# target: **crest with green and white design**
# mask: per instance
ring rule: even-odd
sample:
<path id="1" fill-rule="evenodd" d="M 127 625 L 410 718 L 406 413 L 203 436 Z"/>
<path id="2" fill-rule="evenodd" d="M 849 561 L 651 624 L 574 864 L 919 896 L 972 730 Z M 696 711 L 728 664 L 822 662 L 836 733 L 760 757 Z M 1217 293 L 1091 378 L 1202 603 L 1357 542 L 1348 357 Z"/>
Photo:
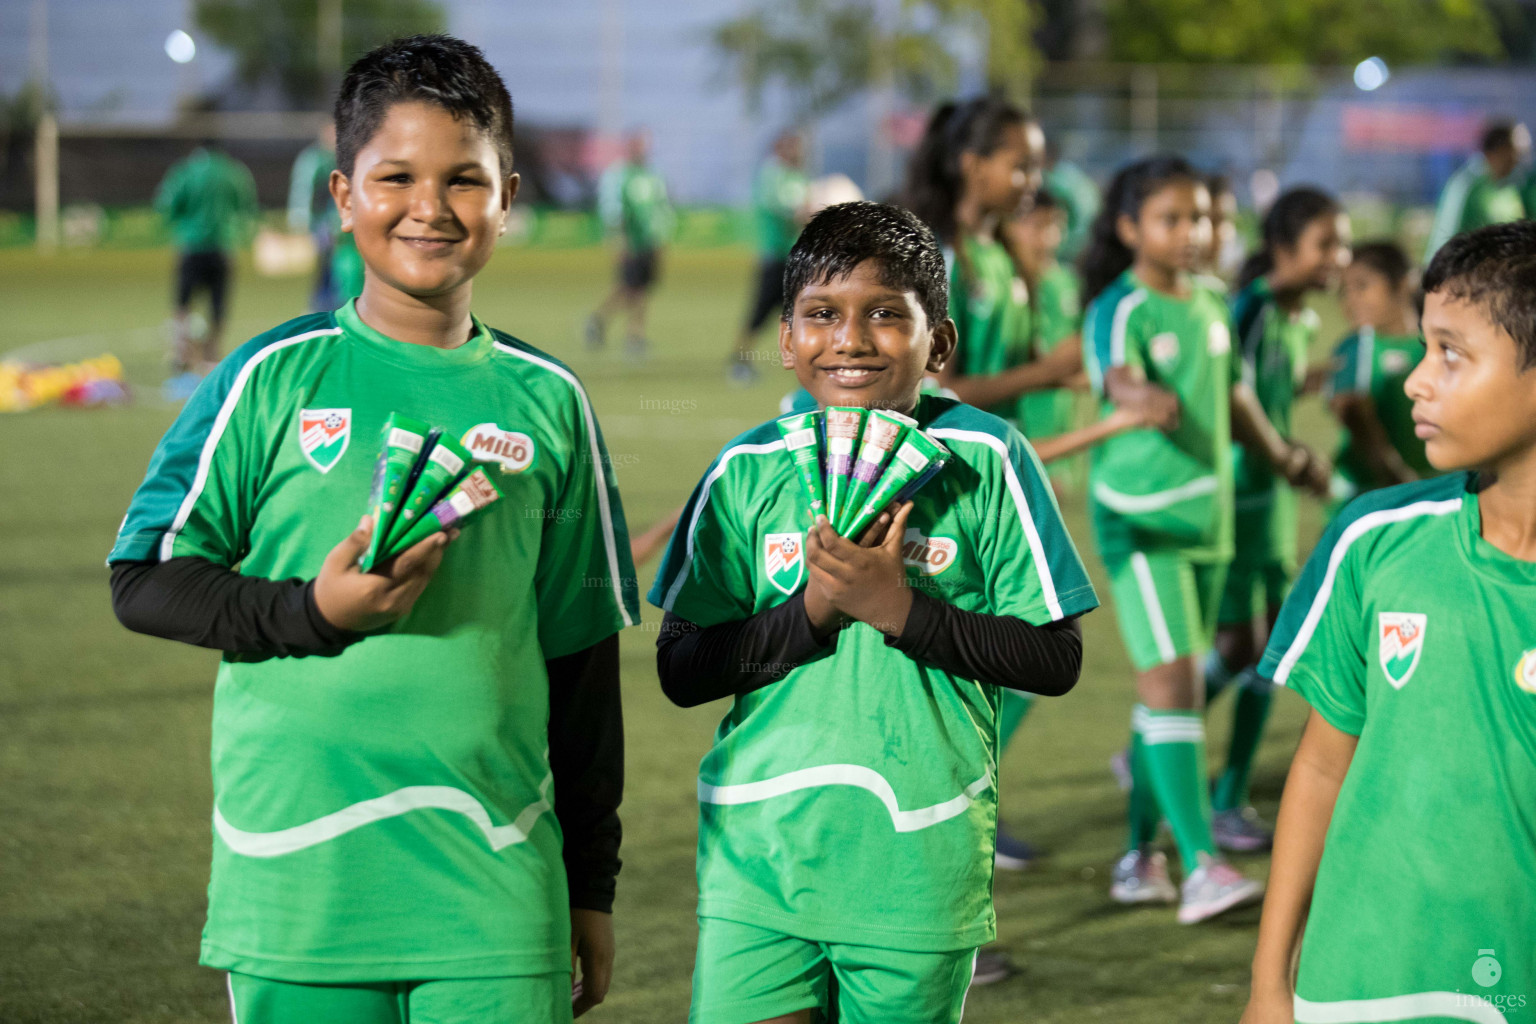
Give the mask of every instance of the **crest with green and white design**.
<path id="1" fill-rule="evenodd" d="M 330 409 L 301 410 L 299 419 L 300 435 L 300 449 L 305 458 L 321 473 L 327 473 L 339 460 L 349 446 L 352 416 L 350 408 L 334 408 Z"/>
<path id="2" fill-rule="evenodd" d="M 764 539 L 764 570 L 770 583 L 785 594 L 792 596 L 798 589 L 804 577 L 803 533 L 798 532 L 767 534 Z"/>
<path id="3" fill-rule="evenodd" d="M 1422 653 L 1427 622 L 1427 615 L 1420 613 L 1382 612 L 1378 616 L 1379 645 L 1378 652 L 1379 662 L 1386 677 L 1394 688 L 1402 689 L 1416 669 Z"/>

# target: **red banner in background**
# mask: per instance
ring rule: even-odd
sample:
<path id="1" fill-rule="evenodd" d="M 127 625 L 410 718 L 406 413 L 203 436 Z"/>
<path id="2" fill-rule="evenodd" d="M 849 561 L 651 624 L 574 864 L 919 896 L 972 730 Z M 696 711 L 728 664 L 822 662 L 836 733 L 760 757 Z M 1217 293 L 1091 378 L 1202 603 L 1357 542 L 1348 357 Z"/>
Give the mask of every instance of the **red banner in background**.
<path id="1" fill-rule="evenodd" d="M 1428 106 L 1349 103 L 1343 106 L 1342 123 L 1344 146 L 1350 150 L 1400 153 L 1461 152 L 1475 148 L 1485 124 L 1484 114 L 1474 112 L 1451 112 Z"/>

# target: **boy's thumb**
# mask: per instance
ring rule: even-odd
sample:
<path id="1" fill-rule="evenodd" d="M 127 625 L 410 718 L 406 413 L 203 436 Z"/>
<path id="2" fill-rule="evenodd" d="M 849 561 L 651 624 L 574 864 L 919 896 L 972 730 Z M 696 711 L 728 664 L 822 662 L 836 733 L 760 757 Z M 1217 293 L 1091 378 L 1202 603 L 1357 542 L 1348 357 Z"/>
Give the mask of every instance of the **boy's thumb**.
<path id="1" fill-rule="evenodd" d="M 373 521 L 371 516 L 364 515 L 358 525 L 336 548 L 334 554 L 340 558 L 344 567 L 356 563 L 368 547 L 371 540 Z"/>

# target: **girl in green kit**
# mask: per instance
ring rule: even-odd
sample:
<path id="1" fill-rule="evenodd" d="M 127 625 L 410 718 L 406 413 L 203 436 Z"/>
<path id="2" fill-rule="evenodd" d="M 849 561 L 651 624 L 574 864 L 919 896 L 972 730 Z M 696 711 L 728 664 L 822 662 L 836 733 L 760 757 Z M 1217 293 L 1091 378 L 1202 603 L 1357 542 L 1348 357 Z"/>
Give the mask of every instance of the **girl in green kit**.
<path id="1" fill-rule="evenodd" d="M 1137 672 L 1138 703 L 1133 713 L 1129 849 L 1114 869 L 1112 896 L 1123 903 L 1180 902 L 1180 923 L 1199 922 L 1259 898 L 1263 886 L 1242 876 L 1219 856 L 1213 839 L 1205 776 L 1203 686 L 1198 659 L 1211 642 L 1222 579 L 1232 552 L 1232 422 L 1235 417 L 1243 435 L 1266 437 L 1277 461 L 1284 454 L 1256 401 L 1235 388 L 1228 313 L 1222 298 L 1193 277 L 1210 242 L 1209 195 L 1201 177 L 1184 159 L 1168 156 L 1139 161 L 1116 174 L 1082 263 L 1087 307 L 1083 339 L 1091 381 L 1106 410 L 1140 407 L 1164 428 L 1130 431 L 1095 448 L 1090 473 L 1092 523 L 1110 578 L 1119 627 Z M 1161 816 L 1168 817 L 1186 871 L 1181 895 L 1170 882 L 1163 857 L 1151 848 Z"/>
<path id="2" fill-rule="evenodd" d="M 1336 457 L 1332 489 L 1336 511 L 1356 495 L 1381 487 L 1410 482 L 1435 473 L 1425 457 L 1424 442 L 1417 437 L 1404 384 L 1423 356 L 1414 297 L 1418 278 L 1401 248 L 1389 240 L 1358 245 L 1349 268 L 1344 271 L 1340 297 L 1353 330 L 1335 346 L 1329 401 L 1344 430 Z"/>

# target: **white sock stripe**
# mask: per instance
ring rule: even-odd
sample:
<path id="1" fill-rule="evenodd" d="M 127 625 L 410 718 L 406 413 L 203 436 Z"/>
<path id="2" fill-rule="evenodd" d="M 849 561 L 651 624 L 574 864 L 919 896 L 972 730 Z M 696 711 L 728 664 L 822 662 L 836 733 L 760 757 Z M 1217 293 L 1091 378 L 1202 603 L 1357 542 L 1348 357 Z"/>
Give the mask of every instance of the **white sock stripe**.
<path id="1" fill-rule="evenodd" d="M 1157 594 L 1147 558 L 1143 552 L 1133 552 L 1130 561 L 1158 650 L 1165 664 L 1178 659 L 1162 607 Z"/>
<path id="2" fill-rule="evenodd" d="M 1200 730 L 1186 733 L 1144 733 L 1142 739 L 1144 745 L 1149 746 L 1182 743 L 1193 745 L 1199 745 L 1204 739 L 1204 734 Z"/>

